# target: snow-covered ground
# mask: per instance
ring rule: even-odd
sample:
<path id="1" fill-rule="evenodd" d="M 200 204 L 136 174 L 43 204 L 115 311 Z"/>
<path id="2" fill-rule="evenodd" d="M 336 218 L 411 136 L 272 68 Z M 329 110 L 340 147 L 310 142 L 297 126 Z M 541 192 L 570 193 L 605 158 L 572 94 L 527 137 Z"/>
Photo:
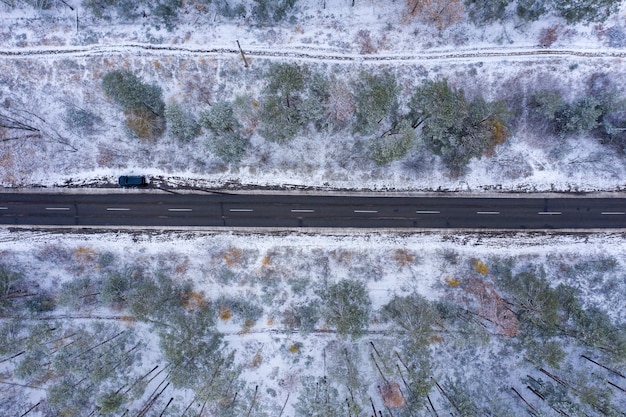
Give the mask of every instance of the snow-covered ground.
<path id="1" fill-rule="evenodd" d="M 132 274 L 132 289 L 142 275 L 194 286 L 183 307 L 190 319 L 207 304 L 241 371 L 241 386 L 232 380 L 219 387 L 233 403 L 214 402 L 210 411 L 222 407 L 223 415 L 252 416 L 311 415 L 315 406 L 327 410 L 319 415 L 369 415 L 372 407 L 395 416 L 453 413 L 471 415 L 551 415 L 564 412 L 604 415 L 626 409 L 625 375 L 624 353 L 591 344 L 584 334 L 537 335 L 539 327 L 520 329 L 507 311 L 514 310 L 520 318 L 534 308 L 522 309 L 501 282 L 507 274 L 534 274 L 555 291 L 561 283 L 571 289 L 585 312 L 599 310 L 609 318 L 600 330 L 613 329 L 622 340 L 626 318 L 626 252 L 623 234 L 443 233 L 407 234 L 383 232 L 300 234 L 295 232 L 237 233 L 143 231 L 88 234 L 1 230 L 0 235 L 0 268 L 21 274 L 30 292 L 16 302 L 41 294 L 52 294 L 56 309 L 11 322 L 8 297 L 0 298 L 2 334 L 14 345 L 0 343 L 0 414 L 21 415 L 39 402 L 64 375 L 51 373 L 30 380 L 13 373 L 26 357 L 48 370 L 69 351 L 77 328 L 103 322 L 135 336 L 142 359 L 131 363 L 124 374 L 94 384 L 86 401 L 147 374 L 151 379 L 123 403 L 136 415 L 179 415 L 201 414 L 206 393 L 170 386 L 162 342 L 163 323 L 136 318 L 119 305 L 93 302 L 94 293 L 67 300 L 68 283 L 88 281 L 95 288 L 114 275 Z M 396 76 L 405 97 L 422 80 L 444 78 L 470 95 L 513 102 L 539 88 L 560 89 L 569 100 L 585 94 L 594 75 L 623 86 L 625 48 L 609 47 L 608 28 L 624 26 L 624 13 L 616 13 L 603 24 L 569 26 L 553 15 L 525 25 L 514 18 L 477 28 L 466 20 L 442 30 L 403 18 L 404 1 L 349 0 L 300 0 L 294 20 L 267 27 L 244 19 L 227 21 L 218 15 L 188 8 L 184 23 L 169 31 L 151 24 L 109 24 L 86 19 L 80 5 L 69 0 L 78 13 L 59 6 L 52 12 L 0 11 L 0 111 L 30 120 L 44 134 L 0 142 L 0 182 L 4 187 L 111 185 L 121 173 L 146 174 L 158 185 L 205 188 L 242 187 L 327 189 L 492 192 L 624 191 L 626 168 L 623 154 L 588 137 L 542 137 L 521 124 L 493 156 L 472 161 L 463 176 L 451 177 L 436 156 L 416 149 L 405 160 L 379 167 L 364 155 L 364 139 L 347 130 L 319 135 L 311 129 L 283 146 L 271 143 L 255 133 L 240 165 L 225 165 L 208 150 L 206 133 L 185 144 L 167 134 L 153 142 L 131 138 L 124 127 L 123 112 L 103 95 L 101 79 L 109 70 L 126 69 L 163 88 L 165 101 L 184 102 L 195 115 L 219 100 L 245 93 L 257 98 L 264 84 L 262 76 L 272 62 L 297 63 L 349 82 L 361 71 L 389 70 Z M 324 290 L 345 280 L 363 285 L 372 307 L 361 337 L 337 335 L 336 327 L 321 318 L 305 331 L 301 307 L 322 308 Z M 423 297 L 431 306 L 440 305 L 439 318 L 429 325 L 427 344 L 412 351 L 411 339 L 387 315 L 385 308 L 395 297 Z M 102 120 L 89 136 L 70 131 L 62 119 L 72 105 L 95 112 Z M 54 320 L 64 332 L 39 345 L 32 329 Z M 548 48 L 540 46 L 542 30 L 556 27 L 557 39 Z M 536 294 L 525 301 L 540 311 L 544 298 Z M 27 415 L 52 415 L 42 402 Z M 419 405 L 402 407 L 422 387 Z M 246 52 L 250 67 L 244 68 L 236 40 Z M 361 413 L 341 408 L 348 397 L 348 406 L 361 406 Z M 462 309 L 443 318 L 450 304 Z M 574 408 L 586 398 L 583 412 Z M 75 380 L 76 393 L 86 387 Z M 541 369 L 561 379 L 558 384 Z"/>
<path id="2" fill-rule="evenodd" d="M 334 133 L 319 133 L 309 128 L 293 141 L 279 146 L 254 133 L 242 163 L 227 166 L 209 152 L 206 133 L 186 144 L 166 134 L 154 142 L 129 138 L 120 109 L 107 100 L 101 88 L 101 78 L 108 70 L 127 69 L 163 88 L 165 101 L 180 101 L 196 115 L 217 101 L 246 93 L 257 99 L 264 82 L 261 76 L 271 63 L 282 62 L 301 64 L 349 83 L 360 71 L 375 72 L 388 69 L 395 75 L 402 90 L 401 102 L 407 100 L 415 86 L 424 80 L 446 78 L 453 86 L 464 89 L 469 96 L 483 95 L 486 99 L 517 100 L 540 88 L 561 89 L 569 100 L 584 95 L 592 77 L 605 76 L 618 86 L 623 82 L 625 50 L 608 46 L 607 28 L 622 26 L 623 14 L 617 13 L 602 25 L 566 26 L 561 19 L 549 16 L 535 23 L 522 23 L 509 11 L 507 20 L 477 28 L 466 20 L 442 30 L 403 18 L 404 2 L 361 1 L 352 8 L 351 1 L 301 1 L 293 20 L 269 27 L 255 25 L 247 19 L 230 21 L 192 9 L 172 32 L 150 25 L 108 24 L 81 19 L 82 9 L 57 8 L 53 14 L 14 11 L 0 17 L 6 29 L 0 41 L 0 53 L 3 57 L 0 90 L 5 108 L 18 114 L 33 113 L 29 117 L 44 133 L 43 138 L 2 142 L 0 179 L 5 186 L 111 184 L 120 173 L 144 173 L 172 185 L 188 182 L 212 188 L 233 184 L 279 187 L 294 185 L 335 189 L 493 191 L 608 191 L 624 189 L 624 155 L 590 137 L 540 137 L 522 125 L 514 128 L 506 143 L 497 148 L 494 156 L 472 161 L 464 175 L 451 177 L 435 155 L 418 149 L 402 160 L 380 168 L 367 157 L 367 138 L 353 134 L 350 128 Z M 63 121 L 66 110 L 74 105 L 100 115 L 102 122 L 90 136 L 69 131 Z M 557 27 L 557 38 L 549 48 L 539 46 L 539 38 L 546 27 Z M 245 69 L 237 47 L 237 39 L 246 53 L 250 66 Z M 369 37 L 372 45 L 363 53 L 363 37 Z M 80 18 L 77 33 L 76 12 Z"/>
<path id="3" fill-rule="evenodd" d="M 23 274 L 25 281 L 37 284 L 30 292 L 50 291 L 62 300 L 68 282 L 90 279 L 96 289 L 110 274 L 137 271 L 144 275 L 166 276 L 178 282 L 191 281 L 196 299 L 211 304 L 217 321 L 216 330 L 224 334 L 228 350 L 235 351 L 235 363 L 242 366 L 241 380 L 248 384 L 238 390 L 242 404 L 254 410 L 253 415 L 276 415 L 284 407 L 284 415 L 294 415 L 294 409 L 305 396 L 303 386 L 310 377 L 325 377 L 341 398 L 352 388 L 340 373 L 344 348 L 350 351 L 360 378 L 358 388 L 365 394 L 354 401 L 366 407 L 370 396 L 376 408 L 385 409 L 379 389 L 385 378 L 402 384 L 398 358 L 414 362 L 405 346 L 406 338 L 384 319 L 384 306 L 397 296 L 419 295 L 433 302 L 450 301 L 477 314 L 479 326 L 471 320 L 457 329 L 449 317 L 433 335 L 424 353 L 430 351 L 428 375 L 448 389 L 457 386 L 479 409 L 495 412 L 504 404 L 509 404 L 511 416 L 524 412 L 526 405 L 509 390 L 514 387 L 539 410 L 550 411 L 549 407 L 523 385 L 527 374 L 541 378 L 540 368 L 562 376 L 572 384 L 571 371 L 584 369 L 623 387 L 623 380 L 578 356 L 582 354 L 624 373 L 624 365 L 606 353 L 567 338 L 536 339 L 561 345 L 565 356 L 558 365 L 541 365 L 541 348 L 528 344 L 529 333 L 521 328 L 518 337 L 503 336 L 484 306 L 488 299 L 512 299 L 498 284 L 504 265 L 511 265 L 515 274 L 530 271 L 543 274 L 552 289 L 562 284 L 574 289 L 585 310 L 594 307 L 608 314 L 613 324 L 626 325 L 623 234 L 544 235 L 540 233 L 484 234 L 363 234 L 311 236 L 294 233 L 260 234 L 214 234 L 187 232 L 60 234 L 45 232 L 0 232 L 1 268 Z M 340 336 L 322 319 L 305 332 L 293 320 L 298 307 L 318 299 L 320 292 L 343 279 L 364 284 L 371 306 L 367 329 L 363 337 Z M 122 329 L 132 330 L 145 344 L 140 352 L 143 359 L 124 372 L 136 376 L 165 361 L 152 323 L 133 320 L 126 310 L 74 299 L 74 309 L 63 305 L 39 317 L 57 317 L 69 332 L 76 324 L 112 320 Z M 154 416 L 168 408 L 166 415 L 179 415 L 190 402 L 197 412 L 201 404 L 190 391 L 170 386 L 153 406 Z M 11 386 L 1 395 L 21 412 L 41 399 L 41 390 Z M 149 395 L 164 378 L 162 374 L 125 406 L 137 410 L 149 402 Z M 18 357 L 3 363 L 4 380 L 31 386 L 34 382 L 15 379 L 9 373 L 22 359 Z M 429 398 L 438 411 L 453 410 L 444 396 L 433 386 Z M 623 394 L 605 384 L 594 389 L 611 392 L 611 403 L 618 409 L 626 404 Z M 238 311 L 251 311 L 251 305 L 261 308 L 247 324 Z M 237 300 L 248 309 L 224 313 L 229 302 Z M 480 298 L 472 286 L 479 282 L 492 288 Z M 391 407 L 393 413 L 406 413 L 411 408 Z M 20 394 L 32 400 L 19 403 Z M 314 404 L 324 402 L 309 398 Z M 167 407 L 168 398 L 175 400 Z"/>

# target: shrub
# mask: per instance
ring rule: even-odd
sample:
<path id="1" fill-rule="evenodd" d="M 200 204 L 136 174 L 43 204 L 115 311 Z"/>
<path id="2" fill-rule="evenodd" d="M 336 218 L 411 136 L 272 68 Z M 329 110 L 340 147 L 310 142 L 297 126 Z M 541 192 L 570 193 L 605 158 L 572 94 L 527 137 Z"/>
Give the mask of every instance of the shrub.
<path id="1" fill-rule="evenodd" d="M 91 112 L 77 107 L 68 107 L 65 113 L 63 120 L 67 128 L 83 135 L 89 135 L 95 133 L 95 129 L 98 124 L 102 123 L 102 119 Z"/>
<path id="2" fill-rule="evenodd" d="M 285 19 L 290 11 L 293 10 L 297 0 L 253 0 L 254 4 L 252 8 L 251 15 L 253 19 L 260 23 L 268 23 L 281 21 Z"/>
<path id="3" fill-rule="evenodd" d="M 174 22 L 178 16 L 178 9 L 182 7 L 182 0 L 161 0 L 153 5 L 151 12 L 157 19 L 165 24 L 166 28 L 170 31 L 174 29 Z"/>
<path id="4" fill-rule="evenodd" d="M 305 98 L 306 86 L 308 79 L 308 71 L 304 68 L 297 65 L 287 64 L 276 64 L 271 66 L 267 73 L 268 85 L 263 91 L 260 102 L 259 119 L 261 124 L 259 133 L 267 140 L 280 143 L 286 142 L 294 138 L 307 121 L 307 117 L 303 110 Z"/>
<path id="5" fill-rule="evenodd" d="M 103 77 L 102 85 L 103 89 L 108 96 L 125 109 L 148 109 L 157 115 L 162 115 L 165 107 L 162 97 L 162 88 L 154 84 L 146 84 L 138 77 L 128 71 L 119 71 L 115 70 L 108 73 Z"/>
<path id="6" fill-rule="evenodd" d="M 504 121 L 505 109 L 501 103 L 495 102 L 487 102 L 479 96 L 471 101 L 467 100 L 463 90 L 455 90 L 450 87 L 445 79 L 441 81 L 429 81 L 419 87 L 413 95 L 409 104 L 410 110 L 409 114 L 413 128 L 422 125 L 422 135 L 425 145 L 434 153 L 440 156 L 445 164 L 453 173 L 457 173 L 463 169 L 472 158 L 492 153 L 495 147 L 505 141 L 507 136 L 507 130 Z"/>
<path id="7" fill-rule="evenodd" d="M 119 105 L 125 110 L 127 126 L 141 138 L 154 138 L 160 136 L 163 132 L 165 125 L 163 118 L 165 105 L 162 99 L 162 91 L 160 87 L 156 85 L 144 84 L 141 79 L 128 71 L 122 71 L 114 70 L 104 75 L 102 82 L 102 87 L 106 95 Z"/>
<path id="8" fill-rule="evenodd" d="M 608 40 L 608 46 L 616 48 L 621 48 L 626 47 L 626 33 L 623 28 L 618 26 L 614 26 L 606 29 L 605 35 Z"/>
<path id="9" fill-rule="evenodd" d="M 112 305 L 117 307 L 121 307 L 125 306 L 127 295 L 130 288 L 130 275 L 115 272 L 107 275 L 103 280 L 99 296 L 100 300 L 107 305 Z"/>
<path id="10" fill-rule="evenodd" d="M 559 15 L 566 19 L 568 23 L 580 23 L 603 22 L 612 14 L 618 10 L 620 4 L 620 0 L 552 0 L 555 9 Z"/>
<path id="11" fill-rule="evenodd" d="M 547 9 L 545 5 L 544 0 L 518 0 L 516 8 L 516 12 L 519 17 L 525 21 L 534 21 L 538 20 L 541 16 L 547 13 Z"/>
<path id="12" fill-rule="evenodd" d="M 418 347 L 425 346 L 429 344 L 434 333 L 433 327 L 442 319 L 434 305 L 423 297 L 417 294 L 412 294 L 408 296 L 396 296 L 387 304 L 383 307 L 382 312 L 384 318 L 391 320 L 398 326 L 407 332 L 405 341 Z"/>
<path id="13" fill-rule="evenodd" d="M 234 314 L 240 318 L 244 322 L 255 323 L 260 318 L 263 313 L 263 309 L 256 301 L 241 297 L 222 296 L 216 300 L 216 305 L 220 306 L 221 308 L 226 307 Z"/>
<path id="14" fill-rule="evenodd" d="M 370 144 L 370 154 L 372 159 L 379 165 L 387 164 L 393 161 L 401 159 L 406 156 L 413 146 L 414 142 L 415 133 L 408 120 L 403 120 L 398 126 L 381 137 L 372 140 Z"/>
<path id="15" fill-rule="evenodd" d="M 481 26 L 487 23 L 502 20 L 506 7 L 514 0 L 491 0 L 487 1 L 481 0 L 465 0 L 465 3 L 469 18 L 475 24 Z"/>
<path id="16" fill-rule="evenodd" d="M 56 307 L 56 300 L 55 295 L 47 291 L 43 291 L 36 295 L 27 299 L 25 303 L 26 308 L 30 311 L 34 313 L 43 313 L 53 311 Z"/>
<path id="17" fill-rule="evenodd" d="M 130 21 L 134 20 L 140 16 L 140 6 L 145 3 L 145 0 L 83 0 L 82 3 L 83 8 L 90 11 L 93 15 L 95 17 L 99 19 L 111 20 L 113 16 L 111 12 L 115 12 L 118 18 L 124 21 Z"/>
<path id="18" fill-rule="evenodd" d="M 300 104 L 299 98 L 294 97 L 288 103 L 282 98 L 278 96 L 272 95 L 261 98 L 259 117 L 261 124 L 259 132 L 266 140 L 279 143 L 284 143 L 294 138 L 305 124 L 305 119 L 299 108 Z"/>
<path id="19" fill-rule="evenodd" d="M 397 96 L 399 89 L 395 77 L 389 73 L 384 73 L 380 75 L 373 75 L 362 71 L 354 87 L 356 91 L 355 97 L 356 123 L 355 131 L 364 134 L 370 134 L 376 132 L 379 128 L 381 122 L 386 118 L 388 123 L 393 124 L 397 116 L 398 106 Z"/>
<path id="20" fill-rule="evenodd" d="M 93 304 L 97 301 L 97 297 L 99 290 L 99 283 L 88 277 L 81 277 L 63 283 L 60 288 L 58 295 L 58 300 L 59 304 L 73 309 L 80 310 L 83 306 Z"/>
<path id="21" fill-rule="evenodd" d="M 330 286 L 321 293 L 322 308 L 321 309 L 323 319 L 330 325 L 336 328 L 338 334 L 342 336 L 349 335 L 353 337 L 359 337 L 367 327 L 369 323 L 369 317 L 371 306 L 371 300 L 364 284 L 356 281 L 348 280 L 343 280 Z"/>
<path id="22" fill-rule="evenodd" d="M 212 106 L 208 111 L 201 113 L 200 118 L 200 122 L 202 126 L 210 130 L 213 135 L 209 140 L 209 150 L 215 155 L 227 163 L 238 163 L 244 156 L 249 143 L 249 136 L 244 134 L 242 126 L 235 117 L 233 105 L 229 102 L 221 101 Z"/>
<path id="23" fill-rule="evenodd" d="M 174 137 L 187 142 L 197 136 L 199 130 L 198 125 L 191 114 L 185 111 L 179 103 L 171 102 L 165 109 L 165 117 L 171 133 Z"/>
<path id="24" fill-rule="evenodd" d="M 581 99 L 571 104 L 565 106 L 555 113 L 555 118 L 556 126 L 558 131 L 563 134 L 584 134 L 589 132 L 599 125 L 599 120 L 603 112 L 600 102 L 592 97 Z"/>

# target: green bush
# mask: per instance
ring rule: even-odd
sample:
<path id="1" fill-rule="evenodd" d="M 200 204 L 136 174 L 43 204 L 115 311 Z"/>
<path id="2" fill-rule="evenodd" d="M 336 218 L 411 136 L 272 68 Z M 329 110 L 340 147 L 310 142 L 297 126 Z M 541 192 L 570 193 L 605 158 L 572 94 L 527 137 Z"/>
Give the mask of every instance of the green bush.
<path id="1" fill-rule="evenodd" d="M 370 143 L 370 154 L 372 159 L 379 165 L 384 165 L 396 160 L 401 159 L 406 156 L 413 146 L 414 142 L 415 133 L 408 120 L 403 120 L 396 128 L 379 138 L 372 139 Z"/>
<path id="2" fill-rule="evenodd" d="M 355 131 L 364 134 L 372 134 L 379 130 L 384 119 L 383 127 L 394 123 L 397 117 L 398 105 L 397 95 L 399 90 L 395 76 L 389 73 L 385 73 L 378 75 L 362 72 L 354 86 L 355 93 L 356 121 Z"/>
<path id="3" fill-rule="evenodd" d="M 584 134 L 588 133 L 594 129 L 599 125 L 599 120 L 603 112 L 600 102 L 593 98 L 583 98 L 573 103 L 565 106 L 555 114 L 555 120 L 558 132 L 565 134 Z"/>
<path id="4" fill-rule="evenodd" d="M 621 3 L 619 0 L 551 0 L 554 8 L 560 16 L 566 19 L 568 23 L 582 23 L 603 22 L 612 14 L 616 13 Z"/>
<path id="5" fill-rule="evenodd" d="M 474 24 L 482 26 L 483 24 L 502 20 L 506 7 L 514 0 L 465 0 L 465 5 L 470 19 Z"/>
<path id="6" fill-rule="evenodd" d="M 159 0 L 156 4 L 152 5 L 151 14 L 154 16 L 166 26 L 167 30 L 172 31 L 174 28 L 174 24 L 178 16 L 178 9 L 182 7 L 182 0 Z"/>
<path id="7" fill-rule="evenodd" d="M 114 101 L 126 110 L 140 110 L 147 109 L 159 116 L 163 114 L 165 105 L 162 99 L 162 90 L 158 85 L 144 83 L 140 78 L 128 71 L 123 71 L 115 70 L 107 73 L 103 78 L 102 83 L 102 87 L 105 93 Z"/>
<path id="8" fill-rule="evenodd" d="M 471 101 L 466 98 L 463 90 L 456 90 L 451 88 L 446 80 L 440 81 L 428 81 L 416 89 L 409 103 L 410 110 L 409 115 L 413 127 L 422 126 L 422 135 L 425 145 L 435 154 L 440 156 L 448 168 L 454 173 L 459 173 L 469 162 L 473 158 L 479 158 L 485 154 L 490 154 L 497 145 L 501 144 L 506 140 L 508 133 L 504 121 L 505 109 L 501 103 L 485 101 L 482 97 L 477 97 Z"/>
<path id="9" fill-rule="evenodd" d="M 98 125 L 102 123 L 102 119 L 98 116 L 87 110 L 72 106 L 67 108 L 63 120 L 67 128 L 81 134 L 86 135 L 94 134 Z"/>
<path id="10" fill-rule="evenodd" d="M 336 328 L 337 332 L 340 336 L 346 336 L 359 337 L 368 326 L 371 303 L 366 287 L 363 283 L 351 280 L 343 280 L 331 285 L 320 293 L 322 305 L 321 307 L 322 317 L 329 325 Z"/>
<path id="11" fill-rule="evenodd" d="M 260 23 L 266 23 L 279 22 L 283 20 L 287 17 L 289 12 L 293 10 L 297 0 L 253 0 L 254 5 L 251 11 L 251 15 L 254 20 Z"/>
<path id="12" fill-rule="evenodd" d="M 442 319 L 437 309 L 434 305 L 419 294 L 412 294 L 408 296 L 396 296 L 386 305 L 382 308 L 383 317 L 394 322 L 399 327 L 407 333 L 405 337 L 406 341 L 419 347 L 425 346 L 429 344 L 434 333 L 433 327 L 437 325 Z"/>
<path id="13" fill-rule="evenodd" d="M 262 93 L 259 105 L 259 117 L 260 125 L 259 132 L 266 140 L 279 143 L 284 143 L 294 138 L 307 122 L 307 116 L 304 112 L 304 105 L 306 97 L 306 86 L 308 82 L 308 70 L 301 66 L 290 64 L 273 64 L 267 72 L 268 84 Z"/>
<path id="14" fill-rule="evenodd" d="M 104 75 L 102 82 L 102 87 L 106 95 L 123 108 L 126 116 L 126 125 L 137 136 L 144 139 L 153 139 L 161 136 L 165 128 L 164 113 L 165 105 L 162 99 L 162 89 L 158 86 L 143 83 L 141 79 L 130 72 L 114 70 Z"/>
<path id="15" fill-rule="evenodd" d="M 147 0 L 82 0 L 82 7 L 92 13 L 93 16 L 99 19 L 111 20 L 116 15 L 119 20 L 126 21 L 132 21 L 138 18 L 141 14 L 140 6 L 144 4 Z"/>
<path id="16" fill-rule="evenodd" d="M 516 8 L 516 13 L 522 20 L 527 21 L 535 21 L 537 20 L 548 11 L 545 4 L 544 0 L 518 0 Z"/>
<path id="17" fill-rule="evenodd" d="M 235 116 L 233 104 L 225 101 L 220 101 L 214 105 L 207 111 L 200 114 L 200 121 L 201 125 L 209 130 L 212 134 L 209 140 L 208 145 L 210 151 L 225 162 L 235 164 L 241 161 L 246 152 L 249 142 L 249 137 L 243 133 L 243 129 Z"/>
<path id="18" fill-rule="evenodd" d="M 174 137 L 183 141 L 189 141 L 198 135 L 199 131 L 199 127 L 197 123 L 189 112 L 185 111 L 179 103 L 173 102 L 165 107 L 165 117 L 171 133 Z"/>

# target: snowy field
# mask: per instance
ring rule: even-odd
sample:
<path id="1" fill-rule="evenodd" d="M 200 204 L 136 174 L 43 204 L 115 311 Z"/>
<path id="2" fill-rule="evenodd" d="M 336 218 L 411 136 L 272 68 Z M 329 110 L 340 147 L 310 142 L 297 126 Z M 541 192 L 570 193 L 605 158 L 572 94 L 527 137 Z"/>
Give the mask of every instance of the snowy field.
<path id="1" fill-rule="evenodd" d="M 4 140 L 0 149 L 0 180 L 6 187 L 114 184 L 117 175 L 125 173 L 148 174 L 156 183 L 173 186 L 191 184 L 202 187 L 255 186 L 278 188 L 292 185 L 328 189 L 495 191 L 611 191 L 624 189 L 624 157 L 621 149 L 601 143 L 597 136 L 572 134 L 565 137 L 531 129 L 524 113 L 508 124 L 508 139 L 487 156 L 472 159 L 464 172 L 450 174 L 437 156 L 425 150 L 418 137 L 405 158 L 379 166 L 367 154 L 372 135 L 356 134 L 354 120 L 338 131 L 319 131 L 310 125 L 299 131 L 294 139 L 282 144 L 264 139 L 257 130 L 258 117 L 251 113 L 244 123 L 250 137 L 242 159 L 236 163 L 226 163 L 212 152 L 212 134 L 205 129 L 188 142 L 176 139 L 170 126 L 160 138 L 145 141 L 128 134 L 122 110 L 102 92 L 102 77 L 109 71 L 126 70 L 162 88 L 165 104 L 181 103 L 194 119 L 219 101 L 245 97 L 258 104 L 271 65 L 279 63 L 304 66 L 313 73 L 325 74 L 344 86 L 353 84 L 361 73 L 391 72 L 398 80 L 400 112 L 407 112 L 407 102 L 415 87 L 426 80 L 447 79 L 452 87 L 464 90 L 467 96 L 525 104 L 536 90 L 560 90 L 568 101 L 587 95 L 595 82 L 612 91 L 623 84 L 625 48 L 619 47 L 623 13 L 615 13 L 602 24 L 565 25 L 563 20 L 549 15 L 536 22 L 521 22 L 510 9 L 505 19 L 479 28 L 464 20 L 441 30 L 404 16 L 404 2 L 346 1 L 301 0 L 291 20 L 266 27 L 245 19 L 230 19 L 189 6 L 179 24 L 169 31 L 147 19 L 142 25 L 95 21 L 78 5 L 73 12 L 64 6 L 40 12 L 15 9 L 0 16 L 5 29 L 0 40 L 0 52 L 3 56 L 0 89 L 5 112 L 38 129 L 23 140 Z M 69 111 L 81 109 L 98 117 L 88 131 L 64 122 Z M 237 48 L 237 39 L 248 55 L 246 68 Z M 549 48 L 545 47 L 545 30 L 554 29 Z"/>

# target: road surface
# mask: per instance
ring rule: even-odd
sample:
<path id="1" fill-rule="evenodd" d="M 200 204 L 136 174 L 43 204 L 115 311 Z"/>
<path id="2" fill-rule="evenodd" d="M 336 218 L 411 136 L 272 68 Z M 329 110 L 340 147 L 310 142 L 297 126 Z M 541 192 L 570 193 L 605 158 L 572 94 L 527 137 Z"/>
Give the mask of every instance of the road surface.
<path id="1" fill-rule="evenodd" d="M 188 194 L 159 194 L 138 192 L 119 194 L 0 194 L 0 225 L 99 226 L 143 226 L 182 227 L 186 226 L 265 227 L 396 228 L 517 229 L 626 229 L 626 198 L 503 198 L 427 197 L 376 197 L 288 195 L 212 194 L 208 195 Z"/>

